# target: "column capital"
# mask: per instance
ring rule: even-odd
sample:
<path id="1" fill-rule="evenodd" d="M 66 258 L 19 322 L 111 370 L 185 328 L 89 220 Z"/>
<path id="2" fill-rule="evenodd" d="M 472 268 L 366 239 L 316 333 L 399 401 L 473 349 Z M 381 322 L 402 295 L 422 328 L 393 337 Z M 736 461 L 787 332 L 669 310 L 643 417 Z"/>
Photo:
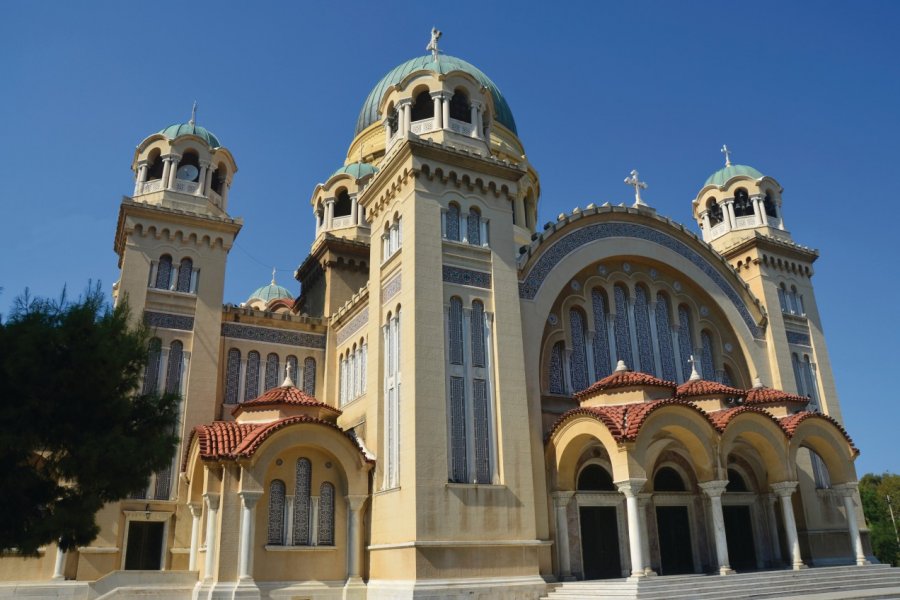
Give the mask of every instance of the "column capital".
<path id="1" fill-rule="evenodd" d="M 330 204 L 334 204 L 336 201 L 337 200 L 333 197 L 331 198 L 326 198 L 324 201 L 326 205 Z"/>
<path id="2" fill-rule="evenodd" d="M 170 154 L 163 155 L 162 158 L 163 160 L 176 161 L 180 161 L 182 157 L 183 156 L 176 153 L 168 153 Z"/>
<path id="3" fill-rule="evenodd" d="M 350 510 L 355 512 L 361 509 L 369 496 L 367 495 L 349 495 L 345 497 Z"/>
<path id="4" fill-rule="evenodd" d="M 201 168 L 209 168 L 211 164 L 211 161 L 203 159 L 199 159 L 201 160 L 198 160 L 198 163 Z"/>
<path id="5" fill-rule="evenodd" d="M 203 494 L 203 498 L 204 498 L 210 510 L 218 510 L 220 498 L 220 494 L 218 493 L 208 492 Z"/>
<path id="6" fill-rule="evenodd" d="M 838 492 L 841 496 L 846 497 L 853 497 L 858 489 L 858 482 L 847 482 L 839 484 L 835 484 L 831 486 L 832 489 Z"/>
<path id="7" fill-rule="evenodd" d="M 263 494 L 263 492 L 258 490 L 243 490 L 238 492 L 238 496 L 240 497 L 243 504 L 245 508 L 252 509 Z"/>
<path id="8" fill-rule="evenodd" d="M 446 99 L 452 96 L 448 91 L 442 90 L 437 90 L 439 91 L 430 92 L 431 99 Z"/>
<path id="9" fill-rule="evenodd" d="M 149 159 L 141 159 L 136 162 L 136 165 L 138 168 L 148 166 L 149 164 Z"/>
<path id="10" fill-rule="evenodd" d="M 411 106 L 413 102 L 413 98 L 403 98 L 399 100 L 398 100 L 395 107 L 400 108 L 406 106 Z"/>
<path id="11" fill-rule="evenodd" d="M 794 481 L 785 481 L 772 484 L 770 487 L 777 496 L 782 497 L 790 497 L 794 492 L 800 482 Z"/>
<path id="12" fill-rule="evenodd" d="M 724 493 L 729 482 L 726 480 L 712 480 L 710 481 L 702 482 L 697 485 L 711 498 L 715 497 L 718 498 Z"/>
<path id="13" fill-rule="evenodd" d="M 646 478 L 631 478 L 613 483 L 617 486 L 619 492 L 623 493 L 627 497 L 636 497 L 645 484 L 647 480 Z"/>
<path id="14" fill-rule="evenodd" d="M 187 504 L 187 505 L 193 518 L 198 518 L 201 516 L 202 510 L 202 502 L 191 502 Z"/>
<path id="15" fill-rule="evenodd" d="M 562 507 L 566 507 L 575 493 L 574 491 L 555 491 L 551 493 L 554 501 L 554 505 L 558 508 Z"/>
<path id="16" fill-rule="evenodd" d="M 734 199 L 733 197 L 731 198 L 727 198 L 722 200 L 721 203 L 722 204 L 726 206 L 730 205 L 734 203 Z"/>

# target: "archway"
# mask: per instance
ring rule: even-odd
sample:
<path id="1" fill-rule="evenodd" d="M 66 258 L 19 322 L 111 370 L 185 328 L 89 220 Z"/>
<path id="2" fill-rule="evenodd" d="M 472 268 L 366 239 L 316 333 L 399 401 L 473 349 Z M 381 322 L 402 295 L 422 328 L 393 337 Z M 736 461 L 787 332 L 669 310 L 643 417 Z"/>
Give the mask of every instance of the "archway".
<path id="1" fill-rule="evenodd" d="M 591 459 L 581 470 L 578 476 L 576 498 L 578 509 L 582 572 L 585 580 L 597 579 L 618 578 L 623 574 L 621 557 L 622 553 L 621 543 L 622 497 L 617 491 L 607 465 L 600 459 Z"/>

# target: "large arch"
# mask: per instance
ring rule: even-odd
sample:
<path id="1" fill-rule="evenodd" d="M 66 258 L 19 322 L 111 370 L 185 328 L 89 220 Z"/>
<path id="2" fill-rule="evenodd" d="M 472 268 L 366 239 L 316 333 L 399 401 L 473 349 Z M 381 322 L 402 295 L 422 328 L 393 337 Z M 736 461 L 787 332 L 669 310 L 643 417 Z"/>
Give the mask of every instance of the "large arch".
<path id="1" fill-rule="evenodd" d="M 727 464 L 727 459 L 732 452 L 738 451 L 743 444 L 752 448 L 762 461 L 768 484 L 794 479 L 794 472 L 788 451 L 789 440 L 784 430 L 769 413 L 757 408 L 744 407 L 730 411 L 729 418 L 723 425 L 724 430 L 721 435 L 720 454 L 723 466 Z"/>

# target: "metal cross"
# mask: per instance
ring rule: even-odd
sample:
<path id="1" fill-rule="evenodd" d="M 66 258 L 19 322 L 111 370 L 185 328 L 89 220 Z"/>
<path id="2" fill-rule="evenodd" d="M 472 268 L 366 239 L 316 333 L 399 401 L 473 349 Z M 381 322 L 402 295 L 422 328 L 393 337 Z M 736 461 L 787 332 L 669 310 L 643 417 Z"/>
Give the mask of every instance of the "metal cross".
<path id="1" fill-rule="evenodd" d="M 191 126 L 194 126 L 196 122 L 196 115 L 198 104 L 196 100 L 193 103 L 191 117 L 190 122 L 189 122 Z"/>
<path id="2" fill-rule="evenodd" d="M 630 177 L 625 178 L 624 183 L 635 188 L 635 206 L 648 206 L 641 200 L 640 190 L 648 188 L 648 184 L 639 180 L 639 174 L 637 170 L 632 170 L 630 173 Z"/>
<path id="3" fill-rule="evenodd" d="M 442 32 L 433 27 L 431 31 L 431 39 L 429 43 L 426 47 L 426 50 L 431 52 L 435 62 L 438 62 L 438 55 L 439 51 L 438 46 L 438 41 L 442 35 Z"/>
<path id="4" fill-rule="evenodd" d="M 728 148 L 727 145 L 723 145 L 723 146 L 720 151 L 725 155 L 725 163 L 726 167 L 730 167 L 731 165 L 730 156 L 731 152 Z"/>
<path id="5" fill-rule="evenodd" d="M 274 285 L 276 284 L 275 278 L 276 274 L 276 268 L 273 267 L 272 274 L 272 279 L 271 284 Z"/>
<path id="6" fill-rule="evenodd" d="M 692 370 L 691 379 L 693 379 L 693 374 L 697 374 L 696 365 L 699 361 L 696 360 L 693 354 L 691 354 L 687 362 L 691 365 Z"/>

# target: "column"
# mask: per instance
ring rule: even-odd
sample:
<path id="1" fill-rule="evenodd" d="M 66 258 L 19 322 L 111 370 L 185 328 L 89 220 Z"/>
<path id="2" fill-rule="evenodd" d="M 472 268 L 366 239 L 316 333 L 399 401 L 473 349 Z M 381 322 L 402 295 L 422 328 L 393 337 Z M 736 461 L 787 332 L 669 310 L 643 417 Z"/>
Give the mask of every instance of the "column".
<path id="1" fill-rule="evenodd" d="M 163 189 L 167 189 L 169 186 L 169 175 L 172 168 L 172 159 L 170 155 L 162 157 L 163 162 L 162 185 Z"/>
<path id="2" fill-rule="evenodd" d="M 334 212 L 335 198 L 329 198 L 325 200 L 325 230 L 327 231 L 332 229 Z"/>
<path id="3" fill-rule="evenodd" d="M 648 493 L 641 493 L 637 495 L 638 499 L 638 505 L 641 517 L 642 527 L 642 544 L 644 571 L 646 575 L 651 576 L 657 575 L 651 566 L 649 536 L 647 514 L 647 507 L 649 506 L 652 494 Z"/>
<path id="4" fill-rule="evenodd" d="M 574 495 L 574 492 L 568 491 L 558 491 L 552 493 L 554 504 L 556 510 L 557 550 L 560 575 L 560 579 L 564 581 L 570 581 L 574 579 L 571 573 L 571 568 L 568 529 L 567 506 L 569 502 Z"/>
<path id="5" fill-rule="evenodd" d="M 212 191 L 212 181 L 214 174 L 214 170 L 211 166 L 207 168 L 206 175 L 205 179 L 203 179 L 203 195 L 208 197 Z"/>
<path id="6" fill-rule="evenodd" d="M 431 96 L 433 100 L 433 120 L 434 118 L 433 129 L 436 131 L 442 129 L 443 125 L 443 121 L 442 99 L 443 92 L 433 92 Z"/>
<path id="7" fill-rule="evenodd" d="M 201 503 L 189 503 L 188 505 L 192 518 L 189 558 L 189 565 L 188 570 L 193 571 L 197 570 L 197 564 L 202 507 Z"/>
<path id="8" fill-rule="evenodd" d="M 751 198 L 754 207 L 754 211 L 757 218 L 757 223 L 761 226 L 766 224 L 766 218 L 764 210 L 763 199 L 761 196 L 757 195 Z"/>
<path id="9" fill-rule="evenodd" d="M 772 548 L 773 566 L 781 564 L 783 560 L 777 524 L 777 515 L 776 510 L 777 496 L 769 493 L 766 497 L 766 503 L 768 507 L 769 534 Z"/>
<path id="10" fill-rule="evenodd" d="M 702 222 L 702 229 L 703 237 L 704 241 L 709 241 L 710 235 L 710 231 L 711 227 L 710 218 L 708 210 L 703 210 L 700 215 Z"/>
<path id="11" fill-rule="evenodd" d="M 450 97 L 447 93 L 442 96 L 442 117 L 443 127 L 446 129 L 450 129 Z"/>
<path id="12" fill-rule="evenodd" d="M 354 225 L 358 224 L 358 218 L 359 206 L 357 202 L 356 197 L 351 197 L 351 217 L 350 222 Z"/>
<path id="13" fill-rule="evenodd" d="M 479 110 L 480 106 L 478 102 L 472 100 L 470 110 L 470 121 L 473 129 L 471 135 L 474 139 L 479 137 L 479 128 L 478 124 Z"/>
<path id="14" fill-rule="evenodd" d="M 60 581 L 65 579 L 64 573 L 66 552 L 62 550 L 58 545 L 55 562 L 54 570 L 51 580 Z"/>
<path id="15" fill-rule="evenodd" d="M 255 506 L 262 495 L 261 491 L 245 491 L 238 492 L 242 504 L 239 549 L 239 581 L 252 580 L 253 562 L 253 545 L 255 518 Z M 242 479 L 250 476 L 246 473 L 242 473 Z"/>
<path id="16" fill-rule="evenodd" d="M 228 195 L 230 187 L 230 183 L 226 180 L 222 180 L 221 185 L 221 193 L 220 195 L 222 200 L 222 204 L 221 208 L 226 211 L 227 205 Z"/>
<path id="17" fill-rule="evenodd" d="M 801 556 L 798 536 L 791 498 L 798 485 L 797 481 L 787 481 L 778 483 L 771 486 L 776 495 L 780 498 L 782 508 L 784 525 L 790 554 L 791 565 L 794 570 L 805 568 Z"/>
<path id="18" fill-rule="evenodd" d="M 732 230 L 736 228 L 736 219 L 734 211 L 734 198 L 723 201 L 726 209 L 726 213 L 725 217 L 729 224 L 729 229 Z"/>
<path id="19" fill-rule="evenodd" d="M 406 136 L 410 132 L 411 122 L 411 106 L 412 102 L 411 99 L 404 99 L 398 103 L 400 111 L 401 122 L 400 127 L 400 131 L 401 135 Z"/>
<path id="20" fill-rule="evenodd" d="M 858 482 L 850 482 L 832 486 L 841 494 L 844 506 L 852 549 L 855 555 L 855 560 L 857 565 L 862 566 L 868 564 L 859 530 L 857 518 L 856 508 L 854 500 L 857 490 Z"/>
<path id="21" fill-rule="evenodd" d="M 199 161 L 200 169 L 197 182 L 198 184 L 197 189 L 194 195 L 201 196 L 205 196 L 207 188 L 206 185 L 207 173 L 209 170 L 209 163 L 205 161 Z"/>
<path id="22" fill-rule="evenodd" d="M 170 159 L 169 178 L 166 185 L 167 189 L 174 189 L 175 184 L 178 164 L 182 156 L 175 155 L 171 155 Z"/>
<path id="23" fill-rule="evenodd" d="M 626 496 L 626 507 L 628 526 L 628 533 L 631 562 L 631 577 L 642 577 L 646 575 L 643 557 L 643 543 L 642 539 L 644 528 L 643 519 L 639 509 L 637 494 L 646 482 L 646 479 L 634 479 L 616 482 L 618 490 Z"/>
<path id="24" fill-rule="evenodd" d="M 136 174 L 136 178 L 134 192 L 134 196 L 142 192 L 143 185 L 146 181 L 147 171 L 147 165 L 146 161 L 139 161 L 138 165 L 138 169 Z"/>
<path id="25" fill-rule="evenodd" d="M 367 498 L 367 495 L 347 495 L 347 500 L 349 516 L 348 533 L 348 554 L 347 558 L 348 572 L 348 582 L 361 582 L 361 569 L 363 548 L 362 521 L 361 515 L 363 506 Z"/>
<path id="26" fill-rule="evenodd" d="M 386 150 L 389 147 L 390 143 L 391 136 L 389 119 L 385 118 L 383 121 L 383 124 L 385 136 L 385 146 Z"/>
<path id="27" fill-rule="evenodd" d="M 204 581 L 212 581 L 215 567 L 215 560 L 217 541 L 217 517 L 219 506 L 220 495 L 217 493 L 205 493 L 203 496 L 207 506 L 206 543 L 205 570 L 204 577 Z"/>
<path id="28" fill-rule="evenodd" d="M 725 489 L 728 484 L 728 480 L 714 480 L 701 483 L 699 485 L 709 498 L 710 502 L 712 522 L 719 573 L 723 575 L 729 574 L 734 572 L 730 567 L 728 554 L 727 543 L 721 497 Z"/>

